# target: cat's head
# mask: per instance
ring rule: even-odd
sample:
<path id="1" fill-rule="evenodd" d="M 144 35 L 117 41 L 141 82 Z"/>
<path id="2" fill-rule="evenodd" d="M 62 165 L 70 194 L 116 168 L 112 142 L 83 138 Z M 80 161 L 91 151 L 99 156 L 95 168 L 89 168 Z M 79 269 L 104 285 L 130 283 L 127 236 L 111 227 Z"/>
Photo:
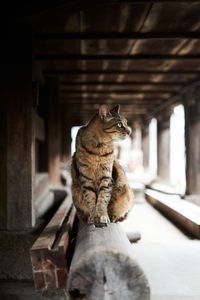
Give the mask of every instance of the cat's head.
<path id="1" fill-rule="evenodd" d="M 131 132 L 127 125 L 127 121 L 124 117 L 119 114 L 120 106 L 118 105 L 113 108 L 110 111 L 107 105 L 101 105 L 99 109 L 99 117 L 101 121 L 102 130 L 104 134 L 108 136 L 110 140 L 117 141 L 121 139 L 125 139 L 129 134 L 130 136 Z"/>

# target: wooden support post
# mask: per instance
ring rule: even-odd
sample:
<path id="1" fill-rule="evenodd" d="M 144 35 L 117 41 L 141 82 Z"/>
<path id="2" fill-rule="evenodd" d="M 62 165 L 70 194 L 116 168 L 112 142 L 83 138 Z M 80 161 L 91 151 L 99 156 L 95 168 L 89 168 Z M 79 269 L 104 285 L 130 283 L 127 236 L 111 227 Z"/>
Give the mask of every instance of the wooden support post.
<path id="1" fill-rule="evenodd" d="M 59 185 L 60 181 L 60 126 L 60 114 L 59 91 L 59 80 L 56 78 L 47 78 L 47 99 L 49 104 L 48 119 L 48 165 L 49 177 L 50 181 L 53 186 Z"/>
<path id="2" fill-rule="evenodd" d="M 75 299 L 82 296 L 89 300 L 98 300 L 103 299 L 118 300 L 125 299 L 145 300 L 150 299 L 150 291 L 148 282 L 142 270 L 135 260 L 132 247 L 125 233 L 121 229 L 119 224 L 111 223 L 106 227 L 101 228 L 97 228 L 93 225 L 82 223 L 77 238 L 75 251 L 70 268 L 68 280 L 67 289 L 72 298 Z"/>
<path id="3" fill-rule="evenodd" d="M 72 122 L 71 117 L 72 116 L 68 115 L 70 111 L 70 107 L 69 106 L 67 110 L 66 105 L 62 106 L 62 116 L 61 121 L 62 119 L 61 128 L 61 132 L 62 136 L 61 141 L 61 148 L 62 162 L 66 162 L 70 159 L 71 153 L 71 132 Z"/>
<path id="4" fill-rule="evenodd" d="M 186 195 L 196 194 L 200 195 L 200 170 L 199 166 L 200 158 L 200 133 L 199 135 L 200 129 L 200 103 L 199 99 L 200 91 L 199 87 L 193 94 L 191 93 L 186 95 L 185 100 L 185 134 L 186 156 Z"/>
<path id="5" fill-rule="evenodd" d="M 170 167 L 169 169 L 170 161 L 170 131 L 169 129 L 170 123 L 169 124 L 170 119 L 170 115 L 168 114 L 166 115 L 161 117 L 158 121 L 158 175 L 160 180 L 165 183 L 169 183 L 169 177 Z"/>
<path id="6" fill-rule="evenodd" d="M 142 129 L 142 144 L 143 158 L 143 162 L 144 170 L 147 171 L 148 171 L 149 167 L 149 129 L 148 125 L 146 126 Z"/>
<path id="7" fill-rule="evenodd" d="M 0 229 L 9 230 L 26 230 L 34 225 L 33 195 L 32 186 L 33 188 L 34 168 L 33 164 L 34 158 L 34 144 L 32 114 L 32 55 L 31 32 L 29 27 L 15 27 L 9 33 L 6 40 L 2 45 L 2 49 L 6 44 L 5 54 L 1 69 L 1 82 L 2 86 L 0 90 L 1 96 L 1 100 L 0 117 L 1 121 L 0 132 L 1 141 L 0 150 L 0 171 L 1 175 L 0 186 Z M 15 49 L 13 50 L 13 44 Z"/>

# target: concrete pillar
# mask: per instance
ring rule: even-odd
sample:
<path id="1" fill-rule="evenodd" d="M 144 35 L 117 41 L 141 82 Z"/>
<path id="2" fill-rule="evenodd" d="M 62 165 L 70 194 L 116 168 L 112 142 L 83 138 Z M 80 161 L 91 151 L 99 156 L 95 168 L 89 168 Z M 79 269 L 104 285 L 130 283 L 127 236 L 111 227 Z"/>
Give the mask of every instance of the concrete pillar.
<path id="1" fill-rule="evenodd" d="M 143 159 L 143 166 L 145 171 L 148 171 L 149 167 L 149 129 L 148 125 L 144 127 L 143 126 L 142 133 L 142 143 Z"/>
<path id="2" fill-rule="evenodd" d="M 60 132 L 61 116 L 60 112 L 59 91 L 59 79 L 55 78 L 47 78 L 46 82 L 47 90 L 48 110 L 48 168 L 50 183 L 54 186 L 59 185 L 60 183 Z"/>
<path id="3" fill-rule="evenodd" d="M 196 91 L 195 95 L 186 95 L 190 98 L 185 99 L 185 132 L 186 154 L 186 194 L 190 195 L 191 194 L 200 194 L 200 102 L 199 97 L 200 93 Z M 190 101 L 192 97 L 194 101 Z"/>
<path id="4" fill-rule="evenodd" d="M 170 114 L 168 113 L 166 114 L 161 116 L 158 120 L 158 170 L 158 174 L 160 181 L 164 182 L 165 183 L 169 183 L 170 169 Z"/>
<path id="5" fill-rule="evenodd" d="M 32 182 L 34 177 L 34 172 L 33 161 L 34 151 L 32 115 L 32 48 L 30 31 L 26 28 L 15 28 L 9 32 L 6 41 L 2 44 L 7 46 L 2 63 L 1 70 L 2 77 L 1 80 L 2 85 L 1 89 L 0 130 L 0 176 L 0 229 L 9 230 L 24 230 L 34 225 L 34 219 Z"/>

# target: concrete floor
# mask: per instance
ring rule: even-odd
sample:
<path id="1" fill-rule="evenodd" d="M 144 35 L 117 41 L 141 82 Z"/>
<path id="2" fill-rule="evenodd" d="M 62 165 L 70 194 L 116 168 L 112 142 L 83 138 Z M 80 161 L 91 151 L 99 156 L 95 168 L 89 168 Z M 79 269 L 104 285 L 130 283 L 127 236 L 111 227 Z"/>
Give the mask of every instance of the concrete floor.
<path id="1" fill-rule="evenodd" d="M 175 226 L 150 205 L 141 197 L 137 197 L 135 205 L 127 220 L 122 223 L 122 226 L 126 232 L 137 231 L 141 233 L 141 240 L 134 244 L 133 245 L 133 251 L 138 262 L 143 269 L 149 281 L 151 289 L 151 300 L 200 300 L 200 240 L 193 240 L 185 235 Z"/>

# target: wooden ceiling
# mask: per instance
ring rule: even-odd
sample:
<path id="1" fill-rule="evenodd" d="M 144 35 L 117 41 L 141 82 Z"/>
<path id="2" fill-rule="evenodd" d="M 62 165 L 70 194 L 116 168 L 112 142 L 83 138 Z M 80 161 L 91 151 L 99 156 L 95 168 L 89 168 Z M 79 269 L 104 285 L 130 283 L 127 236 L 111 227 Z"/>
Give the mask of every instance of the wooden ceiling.
<path id="1" fill-rule="evenodd" d="M 182 91 L 185 87 L 200 79 L 200 1 L 146 1 L 131 1 L 110 0 L 106 1 L 55 1 L 51 8 L 47 3 L 42 7 L 37 1 L 31 12 L 27 13 L 26 9 L 20 11 L 20 18 L 32 23 L 33 31 L 33 58 L 34 66 L 44 76 L 60 77 L 60 97 L 63 109 L 71 107 L 71 112 L 74 117 L 83 116 L 87 118 L 96 110 L 99 104 L 107 103 L 112 105 L 119 103 L 124 114 L 129 120 L 136 119 L 146 120 L 161 113 Z"/>

